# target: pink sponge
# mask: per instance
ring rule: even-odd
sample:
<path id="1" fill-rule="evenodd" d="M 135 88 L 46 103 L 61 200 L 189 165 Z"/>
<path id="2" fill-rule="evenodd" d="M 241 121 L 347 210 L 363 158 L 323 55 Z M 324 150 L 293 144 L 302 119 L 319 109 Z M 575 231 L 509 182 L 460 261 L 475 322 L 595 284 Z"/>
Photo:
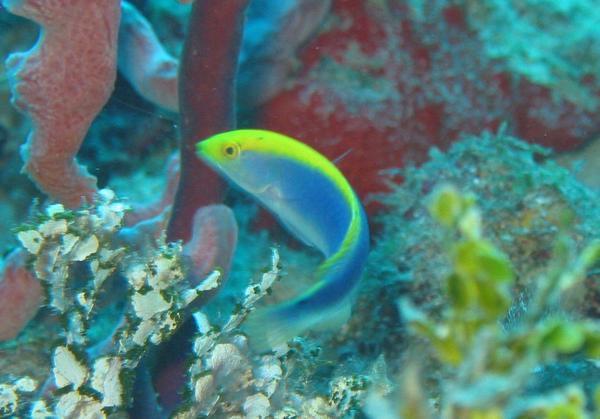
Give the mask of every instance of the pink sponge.
<path id="1" fill-rule="evenodd" d="M 203 279 L 214 269 L 219 269 L 225 279 L 229 271 L 237 241 L 238 228 L 233 212 L 229 207 L 221 204 L 215 204 L 199 208 L 194 215 L 192 239 L 184 245 L 184 255 L 189 258 L 192 278 L 192 286 L 197 285 L 196 281 Z"/>
<path id="2" fill-rule="evenodd" d="M 38 41 L 29 52 L 12 54 L 6 62 L 13 93 L 13 104 L 32 119 L 32 127 L 27 142 L 21 149 L 25 164 L 24 169 L 39 188 L 52 198 L 70 207 L 77 207 L 85 200 L 90 203 L 96 190 L 96 179 L 75 161 L 75 156 L 91 123 L 108 99 L 112 91 L 116 75 L 116 51 L 120 12 L 120 0 L 50 0 L 4 0 L 3 4 L 10 12 L 35 21 L 43 26 Z"/>
<path id="3" fill-rule="evenodd" d="M 177 81 L 178 64 L 177 60 L 169 54 L 161 44 L 150 23 L 134 6 L 126 1 L 122 1 L 122 14 L 119 38 L 118 59 L 119 71 L 132 85 L 139 94 L 153 103 L 173 112 L 178 112 L 178 102 Z"/>
<path id="4" fill-rule="evenodd" d="M 24 267 L 26 252 L 21 249 L 13 251 L 5 260 L 3 269 L 0 273 L 0 320 L 0 341 L 9 340 L 15 337 L 36 313 L 42 301 L 42 288 L 39 281 Z"/>

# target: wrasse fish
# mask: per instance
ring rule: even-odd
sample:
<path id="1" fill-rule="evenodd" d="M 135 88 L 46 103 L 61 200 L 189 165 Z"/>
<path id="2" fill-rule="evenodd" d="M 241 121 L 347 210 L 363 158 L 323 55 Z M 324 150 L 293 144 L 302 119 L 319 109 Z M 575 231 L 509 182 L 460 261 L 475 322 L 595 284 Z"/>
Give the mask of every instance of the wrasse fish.
<path id="1" fill-rule="evenodd" d="M 283 343 L 309 329 L 320 329 L 342 324 L 349 317 L 351 295 L 361 275 L 369 249 L 369 230 L 365 212 L 353 189 L 338 168 L 325 157 L 304 143 L 281 134 L 265 130 L 243 129 L 218 134 L 198 143 L 196 149 L 198 156 L 241 188 L 252 195 L 274 214 L 287 229 L 300 240 L 320 250 L 326 258 L 315 272 L 315 283 L 307 290 L 289 301 L 253 312 L 247 322 L 250 339 L 256 347 L 266 349 Z"/>

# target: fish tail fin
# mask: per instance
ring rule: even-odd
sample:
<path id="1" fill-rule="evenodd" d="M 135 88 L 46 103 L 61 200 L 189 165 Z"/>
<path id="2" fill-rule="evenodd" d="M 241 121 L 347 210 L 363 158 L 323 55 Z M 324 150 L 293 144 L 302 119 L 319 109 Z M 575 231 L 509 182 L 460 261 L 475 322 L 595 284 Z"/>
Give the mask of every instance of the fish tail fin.
<path id="1" fill-rule="evenodd" d="M 244 328 L 252 348 L 259 352 L 263 352 L 268 351 L 279 345 L 283 344 L 303 331 L 298 327 L 294 328 L 290 327 L 294 322 L 289 321 L 278 313 L 278 307 L 266 307 L 255 309 L 244 322 Z"/>
<path id="2" fill-rule="evenodd" d="M 303 334 L 309 330 L 326 330 L 339 327 L 349 319 L 351 306 L 349 301 L 344 301 L 326 309 L 316 310 L 305 310 L 284 305 L 257 309 L 249 315 L 244 324 L 251 347 L 260 352 L 267 351 L 285 343 L 295 337 Z"/>

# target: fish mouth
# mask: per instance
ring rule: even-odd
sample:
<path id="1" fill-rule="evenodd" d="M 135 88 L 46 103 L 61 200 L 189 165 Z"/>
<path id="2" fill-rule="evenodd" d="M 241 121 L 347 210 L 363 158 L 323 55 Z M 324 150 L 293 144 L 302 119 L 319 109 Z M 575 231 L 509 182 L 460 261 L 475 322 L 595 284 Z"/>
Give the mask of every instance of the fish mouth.
<path id="1" fill-rule="evenodd" d="M 202 161 L 208 166 L 219 172 L 223 171 L 221 164 L 212 157 L 207 146 L 206 141 L 201 141 L 196 144 L 195 149 L 197 157 Z"/>
<path id="2" fill-rule="evenodd" d="M 200 141 L 198 142 L 197 142 L 195 147 L 196 155 L 203 160 L 207 160 L 206 149 L 205 141 Z"/>

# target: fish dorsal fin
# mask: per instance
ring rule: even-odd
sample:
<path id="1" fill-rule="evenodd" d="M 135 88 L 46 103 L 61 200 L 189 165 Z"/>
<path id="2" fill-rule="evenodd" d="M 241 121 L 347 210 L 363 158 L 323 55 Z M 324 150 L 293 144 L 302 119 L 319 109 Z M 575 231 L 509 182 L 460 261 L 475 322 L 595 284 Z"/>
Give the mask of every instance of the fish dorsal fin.
<path id="1" fill-rule="evenodd" d="M 334 159 L 332 161 L 333 164 L 337 166 L 338 166 L 339 161 L 340 162 L 348 155 L 353 151 L 353 148 L 350 148 L 344 152 L 340 155 Z"/>

